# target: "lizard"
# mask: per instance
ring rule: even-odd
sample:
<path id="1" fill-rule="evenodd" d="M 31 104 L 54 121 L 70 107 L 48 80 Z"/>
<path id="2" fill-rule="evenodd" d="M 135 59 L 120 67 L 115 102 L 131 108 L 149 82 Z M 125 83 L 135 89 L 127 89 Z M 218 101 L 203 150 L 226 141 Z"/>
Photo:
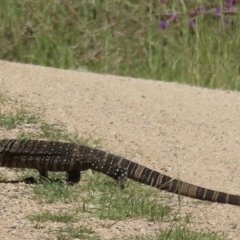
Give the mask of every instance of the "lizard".
<path id="1" fill-rule="evenodd" d="M 40 178 L 48 178 L 48 171 L 58 172 L 58 171 L 67 173 L 66 181 L 70 184 L 77 184 L 80 180 L 81 171 L 89 169 L 100 172 L 116 180 L 117 185 L 122 188 L 124 188 L 124 184 L 127 178 L 135 181 L 158 189 L 196 199 L 220 203 L 225 203 L 240 206 L 240 196 L 212 190 L 172 178 L 166 175 L 148 168 L 139 164 L 121 157 L 96 148 L 80 145 L 73 143 L 68 143 L 52 141 L 5 139 L 0 141 L 0 167 L 15 168 L 27 168 L 39 170 Z"/>

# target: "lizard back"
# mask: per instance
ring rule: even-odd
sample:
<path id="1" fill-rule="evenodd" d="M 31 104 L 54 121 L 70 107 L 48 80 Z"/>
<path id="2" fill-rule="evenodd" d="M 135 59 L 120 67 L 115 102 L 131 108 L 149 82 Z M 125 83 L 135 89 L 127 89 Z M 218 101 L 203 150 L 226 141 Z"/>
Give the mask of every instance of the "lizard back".
<path id="1" fill-rule="evenodd" d="M 68 171 L 73 170 L 76 164 L 76 160 L 78 153 L 78 149 L 77 145 L 73 144 L 56 142 L 50 142 L 35 140 L 10 140 L 7 139 L 0 141 L 0 166 L 4 167 L 15 168 L 30 168 L 37 169 L 40 171 Z"/>

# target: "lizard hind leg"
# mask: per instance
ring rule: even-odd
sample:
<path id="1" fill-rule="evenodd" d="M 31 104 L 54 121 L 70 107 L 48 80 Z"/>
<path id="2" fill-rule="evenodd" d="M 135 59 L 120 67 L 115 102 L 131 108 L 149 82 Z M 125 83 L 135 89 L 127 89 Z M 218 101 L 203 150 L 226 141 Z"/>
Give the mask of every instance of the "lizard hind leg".
<path id="1" fill-rule="evenodd" d="M 77 184 L 80 180 L 81 174 L 79 170 L 71 170 L 73 171 L 68 171 L 66 175 L 66 181 L 69 185 L 73 185 Z"/>
<path id="2" fill-rule="evenodd" d="M 44 171 L 39 171 L 40 176 L 40 180 L 44 180 L 49 179 L 48 172 L 43 170 Z"/>

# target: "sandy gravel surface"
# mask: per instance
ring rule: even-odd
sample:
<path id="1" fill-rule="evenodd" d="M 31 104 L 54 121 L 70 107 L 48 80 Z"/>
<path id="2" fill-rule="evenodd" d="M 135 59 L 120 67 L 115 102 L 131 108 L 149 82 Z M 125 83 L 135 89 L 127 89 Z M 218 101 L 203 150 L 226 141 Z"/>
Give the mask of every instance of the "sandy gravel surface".
<path id="1" fill-rule="evenodd" d="M 71 130 L 76 131 L 81 135 L 91 135 L 102 140 L 103 149 L 122 155 L 129 159 L 166 174 L 204 187 L 236 194 L 240 194 L 240 120 L 240 92 L 212 90 L 165 82 L 136 79 L 74 71 L 69 71 L 0 61 L 0 93 L 21 101 L 25 104 L 31 105 L 36 112 L 41 112 L 44 119 L 49 122 L 58 122 L 63 123 Z M 20 185 L 0 184 L 1 189 L 0 198 L 0 231 L 4 239 L 18 239 L 20 233 L 21 239 L 36 239 L 41 230 L 34 229 L 30 221 L 25 220 L 24 216 L 37 209 L 33 202 L 24 200 L 24 193 L 29 189 Z M 240 239 L 240 207 L 213 203 L 209 204 L 194 204 L 194 200 L 184 198 L 181 212 L 192 214 L 191 228 L 199 231 L 208 230 L 219 232 L 223 231 L 227 234 L 226 239 Z M 97 228 L 104 238 L 116 236 L 120 236 L 130 231 L 134 234 L 153 232 L 165 224 L 159 223 L 144 223 L 140 224 L 136 221 L 136 227 L 130 228 L 128 223 L 120 222 L 107 230 Z M 16 188 L 19 196 L 17 200 L 10 195 L 16 194 Z M 177 206 L 177 198 L 173 198 L 171 203 Z M 2 132 L 1 138 L 7 137 Z M 138 230 L 137 226 L 142 226 Z"/>

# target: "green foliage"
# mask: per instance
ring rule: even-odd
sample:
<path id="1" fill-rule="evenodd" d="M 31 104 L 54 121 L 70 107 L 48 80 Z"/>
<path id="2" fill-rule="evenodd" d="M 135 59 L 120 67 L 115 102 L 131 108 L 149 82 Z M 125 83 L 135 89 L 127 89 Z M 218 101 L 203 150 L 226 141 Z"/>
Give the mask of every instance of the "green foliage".
<path id="1" fill-rule="evenodd" d="M 67 130 L 65 126 L 58 126 L 55 124 L 51 124 L 47 123 L 41 119 L 40 115 L 31 113 L 22 107 L 16 110 L 17 111 L 3 112 L 0 110 L 0 127 L 7 129 L 5 130 L 10 130 L 18 127 L 19 126 L 28 127 L 20 130 L 23 130 L 17 135 L 17 139 L 45 139 L 51 141 L 61 141 L 81 144 L 82 145 L 94 145 L 95 147 L 99 147 L 102 139 L 94 139 L 90 136 L 85 138 L 79 137 L 77 133 L 72 133 L 70 134 Z M 0 95 L 0 102 L 4 103 L 7 101 L 7 97 Z M 10 103 L 9 107 L 13 106 Z"/>
<path id="2" fill-rule="evenodd" d="M 60 128 L 58 128 L 55 126 L 51 124 L 45 123 L 43 123 L 40 128 L 40 132 L 38 137 L 41 138 L 47 139 L 50 141 L 57 141 L 62 140 L 60 141 L 76 142 L 78 136 L 76 135 L 72 135 L 68 134 Z"/>
<path id="3" fill-rule="evenodd" d="M 61 141 L 65 142 L 76 143 L 81 145 L 85 145 L 89 146 L 90 145 L 94 145 L 95 147 L 99 147 L 101 142 L 101 139 L 94 139 L 90 136 L 85 138 L 79 137 L 80 136 L 76 133 L 69 133 L 64 126 L 56 126 L 53 124 L 49 124 L 43 121 L 38 118 L 39 122 L 39 128 L 33 132 L 20 132 L 17 137 L 19 139 L 45 139 L 51 141 Z M 10 116 L 12 115 L 11 113 Z"/>
<path id="4" fill-rule="evenodd" d="M 92 240 L 100 240 L 100 237 L 96 235 L 94 231 L 90 228 L 82 227 L 77 228 L 72 226 L 73 225 L 69 225 L 68 227 L 60 229 L 56 234 L 58 240 L 67 240 L 78 239 L 85 240 L 83 239 Z"/>
<path id="5" fill-rule="evenodd" d="M 36 123 L 39 121 L 39 117 L 34 114 L 33 114 L 26 112 L 23 108 L 15 113 L 2 113 L 0 110 L 0 126 L 5 128 L 8 130 L 12 129 L 19 125 L 32 124 Z"/>
<path id="6" fill-rule="evenodd" d="M 216 240 L 225 239 L 223 238 L 222 238 L 213 233 L 198 233 L 184 228 L 178 227 L 177 228 L 168 230 L 161 231 L 159 234 L 157 234 L 155 239 L 160 239 L 177 240 L 181 239 L 188 240 Z"/>
<path id="7" fill-rule="evenodd" d="M 207 87 L 240 90 L 239 67 L 239 11 L 230 14 L 223 14 L 218 17 L 214 17 L 214 11 L 219 4 L 218 0 L 210 1 L 201 0 L 197 1 L 166 1 L 162 3 L 158 1 L 129 0 L 125 1 L 98 0 L 92 1 L 85 0 L 81 1 L 58 1 L 2 0 L 0 9 L 1 21 L 0 36 L 1 40 L 0 51 L 0 58 L 12 61 L 23 62 L 68 69 L 85 69 L 95 72 L 179 82 Z M 166 29 L 159 28 L 159 23 L 167 18 L 170 14 L 178 14 L 177 20 L 170 21 Z M 208 12 L 190 19 L 189 14 L 202 7 L 208 8 Z M 195 20 L 195 28 L 189 27 L 189 20 Z M 224 1 L 220 1 L 220 6 L 223 10 Z"/>
<path id="8" fill-rule="evenodd" d="M 74 133 L 70 134 L 65 130 L 64 131 L 64 126 L 59 126 L 61 127 L 54 126 L 54 124 L 49 124 L 45 122 L 44 122 L 41 124 L 40 131 L 37 136 L 38 138 L 42 138 L 47 139 L 51 141 L 59 141 L 59 140 L 67 142 L 76 143 L 83 145 L 88 145 L 93 144 L 91 145 L 99 146 L 101 141 L 100 139 L 93 139 L 91 136 L 86 138 L 80 138 L 77 133 L 73 134 Z"/>
<path id="9" fill-rule="evenodd" d="M 76 201 L 78 197 L 78 193 L 64 183 L 60 181 L 56 180 L 57 181 L 51 181 L 45 180 L 42 184 L 38 184 L 33 186 L 34 193 L 38 196 L 37 199 L 41 202 L 49 203 L 60 202 L 68 203 L 72 201 Z"/>
<path id="10" fill-rule="evenodd" d="M 4 95 L 0 93 L 0 102 L 1 104 L 9 102 L 14 102 L 14 100 L 13 100 L 7 96 Z"/>
<path id="11" fill-rule="evenodd" d="M 52 222 L 60 222 L 67 223 L 72 222 L 76 220 L 76 215 L 72 214 L 65 213 L 63 212 L 53 213 L 47 212 L 43 212 L 43 213 L 31 215 L 27 217 L 32 221 L 43 222 L 51 221 Z"/>
<path id="12" fill-rule="evenodd" d="M 93 193 L 83 199 L 85 206 L 85 210 L 90 200 L 97 207 L 97 213 L 98 217 L 102 219 L 119 220 L 124 220 L 130 218 L 146 218 L 150 221 L 155 221 L 164 219 L 170 212 L 170 208 L 158 203 L 159 201 L 160 195 L 158 191 L 140 185 L 131 181 L 124 191 L 123 190 L 115 186 L 115 182 L 107 177 L 99 173 L 95 173 L 93 177 L 87 180 L 88 192 Z M 144 198 L 142 193 L 144 192 Z"/>
<path id="13" fill-rule="evenodd" d="M 221 240 L 225 239 L 213 233 L 199 233 L 185 229 L 186 228 L 177 227 L 177 228 L 168 230 L 170 229 L 160 231 L 155 234 L 157 235 L 151 236 L 138 236 L 126 238 L 122 239 L 124 240 L 164 240 L 162 239 L 171 240 Z M 117 240 L 117 238 L 113 238 L 112 240 Z"/>
<path id="14" fill-rule="evenodd" d="M 37 199 L 41 202 L 49 203 L 60 202 L 64 202 L 64 203 L 76 201 L 81 201 L 81 206 L 78 211 L 91 213 L 98 216 L 100 219 L 121 220 L 125 220 L 129 218 L 146 218 L 150 221 L 154 221 L 161 220 L 170 214 L 170 208 L 157 203 L 159 200 L 160 192 L 147 188 L 136 183 L 129 184 L 126 190 L 123 190 L 116 187 L 112 180 L 102 174 L 98 173 L 91 175 L 91 172 L 84 174 L 81 184 L 79 184 L 73 187 L 68 186 L 64 183 L 60 181 L 52 181 L 54 182 L 45 181 L 41 184 L 33 186 L 34 192 L 37 196 Z M 144 190 L 144 197 L 141 196 Z"/>

